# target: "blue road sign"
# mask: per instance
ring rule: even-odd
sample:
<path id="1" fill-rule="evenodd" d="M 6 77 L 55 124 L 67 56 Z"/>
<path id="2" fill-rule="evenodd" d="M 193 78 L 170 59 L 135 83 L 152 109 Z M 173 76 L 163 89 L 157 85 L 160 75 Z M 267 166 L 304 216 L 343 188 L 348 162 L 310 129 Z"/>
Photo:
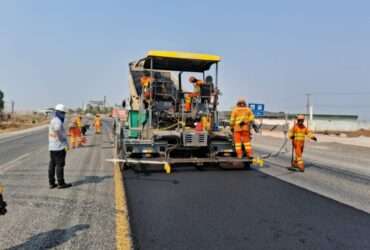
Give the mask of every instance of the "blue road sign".
<path id="1" fill-rule="evenodd" d="M 264 114 L 265 109 L 265 105 L 263 104 L 253 103 L 249 103 L 248 105 L 249 107 L 252 111 L 256 117 L 263 116 Z"/>

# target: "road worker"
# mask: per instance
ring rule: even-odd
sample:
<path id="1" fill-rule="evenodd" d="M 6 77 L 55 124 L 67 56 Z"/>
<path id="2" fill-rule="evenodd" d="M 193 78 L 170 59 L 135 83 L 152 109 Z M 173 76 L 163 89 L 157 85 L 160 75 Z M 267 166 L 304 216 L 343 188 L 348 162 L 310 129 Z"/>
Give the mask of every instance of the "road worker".
<path id="1" fill-rule="evenodd" d="M 80 136 L 79 140 L 80 138 L 79 145 L 81 146 L 85 144 L 86 144 L 86 139 L 85 135 L 87 130 L 87 124 L 84 122 L 83 117 L 82 115 L 79 115 L 79 125 L 78 123 L 80 133 L 79 136 Z"/>
<path id="2" fill-rule="evenodd" d="M 86 134 L 88 129 L 89 129 L 90 125 L 85 123 L 86 124 L 82 124 L 81 131 L 83 140 L 82 141 L 86 140 L 85 139 Z"/>
<path id="3" fill-rule="evenodd" d="M 191 112 L 192 106 L 192 98 L 191 94 L 187 93 L 186 95 L 185 93 L 185 97 L 184 104 L 185 104 L 184 111 L 187 112 Z"/>
<path id="4" fill-rule="evenodd" d="M 79 128 L 81 129 L 82 125 L 82 116 L 81 115 L 77 115 L 75 119 L 78 127 Z"/>
<path id="5" fill-rule="evenodd" d="M 83 139 L 82 138 L 82 130 L 81 132 L 82 126 L 82 117 L 81 115 L 77 115 L 75 119 L 76 127 L 76 132 L 75 130 L 76 134 L 77 142 L 78 146 L 81 146 L 82 144 Z"/>
<path id="6" fill-rule="evenodd" d="M 76 127 L 75 133 L 78 146 L 81 146 L 86 143 L 86 137 L 84 136 L 83 129 L 86 133 L 84 122 L 83 124 L 83 119 L 82 115 L 77 115 L 75 119 Z"/>
<path id="7" fill-rule="evenodd" d="M 246 101 L 242 98 L 238 100 L 236 107 L 233 110 L 231 114 L 230 123 L 231 130 L 233 133 L 233 137 L 235 146 L 235 150 L 238 158 L 243 158 L 243 145 L 246 152 L 247 158 L 253 158 L 253 152 L 251 144 L 251 137 L 250 128 L 254 123 L 254 115 L 250 108 L 246 106 Z"/>
<path id="8" fill-rule="evenodd" d="M 0 183 L 0 215 L 5 215 L 7 212 L 7 208 L 6 210 L 7 204 L 3 199 L 3 188 Z"/>
<path id="9" fill-rule="evenodd" d="M 201 114 L 201 118 L 200 121 L 204 130 L 209 131 L 211 130 L 211 120 L 209 115 L 203 114 L 202 116 Z"/>
<path id="10" fill-rule="evenodd" d="M 293 149 L 295 153 L 295 157 L 292 161 L 292 166 L 288 169 L 291 170 L 298 170 L 302 172 L 304 172 L 304 167 L 303 154 L 305 139 L 306 136 L 315 141 L 317 141 L 317 139 L 313 133 L 304 125 L 304 121 L 305 119 L 304 115 L 297 115 L 297 120 L 293 127 L 289 132 L 288 136 L 292 141 Z"/>
<path id="11" fill-rule="evenodd" d="M 194 123 L 195 129 L 195 131 L 199 132 L 203 132 L 204 130 L 204 128 L 200 118 L 196 119 Z"/>
<path id="12" fill-rule="evenodd" d="M 99 114 L 96 114 L 94 122 L 94 126 L 95 128 L 96 134 L 100 134 L 101 132 L 102 122 Z"/>
<path id="13" fill-rule="evenodd" d="M 189 76 L 189 81 L 192 85 L 193 84 L 194 87 L 193 94 L 191 95 L 196 96 L 200 96 L 201 88 L 204 83 L 204 81 L 202 80 L 200 80 L 192 76 L 190 78 Z"/>
<path id="14" fill-rule="evenodd" d="M 49 148 L 50 154 L 49 171 L 48 171 L 50 190 L 56 187 L 61 188 L 67 188 L 73 185 L 65 183 L 64 176 L 64 170 L 66 154 L 68 150 L 68 142 L 66 134 L 64 128 L 63 124 L 65 119 L 65 108 L 63 104 L 58 104 L 55 108 L 55 115 L 50 122 L 49 129 Z M 58 184 L 55 183 L 55 173 L 56 175 Z"/>
<path id="15" fill-rule="evenodd" d="M 142 92 L 145 99 L 150 99 L 151 95 L 150 90 L 150 85 L 153 80 L 153 78 L 151 76 L 150 72 L 146 71 L 144 71 L 144 75 L 140 78 L 140 82 L 142 87 Z"/>
<path id="16" fill-rule="evenodd" d="M 78 126 L 77 119 L 74 119 L 71 124 L 69 128 L 70 144 L 70 148 L 72 148 L 73 149 L 78 147 L 80 143 L 80 137 L 79 139 L 80 134 L 79 132 L 80 130 Z"/>

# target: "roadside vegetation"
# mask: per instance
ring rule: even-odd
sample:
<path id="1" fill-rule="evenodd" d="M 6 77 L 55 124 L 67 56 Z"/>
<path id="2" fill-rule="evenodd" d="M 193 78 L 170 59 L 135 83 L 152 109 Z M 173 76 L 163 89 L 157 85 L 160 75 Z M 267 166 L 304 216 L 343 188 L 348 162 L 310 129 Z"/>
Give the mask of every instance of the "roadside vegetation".
<path id="1" fill-rule="evenodd" d="M 48 122 L 48 116 L 44 114 L 34 113 L 6 113 L 4 110 L 5 106 L 4 97 L 4 92 L 0 90 L 0 133 L 9 132 L 18 130 L 25 129 L 45 124 Z"/>
<path id="2" fill-rule="evenodd" d="M 0 121 L 0 133 L 9 132 L 25 129 L 34 127 L 49 123 L 48 122 L 48 116 L 41 114 L 32 113 L 30 114 L 9 114 L 4 116 Z"/>

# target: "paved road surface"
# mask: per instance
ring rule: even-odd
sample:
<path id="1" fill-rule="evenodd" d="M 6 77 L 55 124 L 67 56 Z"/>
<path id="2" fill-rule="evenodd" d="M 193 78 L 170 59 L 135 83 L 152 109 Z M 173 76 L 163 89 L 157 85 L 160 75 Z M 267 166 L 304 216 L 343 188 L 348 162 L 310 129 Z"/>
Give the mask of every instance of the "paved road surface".
<path id="1" fill-rule="evenodd" d="M 285 167 L 289 165 L 289 153 L 268 160 L 266 168 L 249 171 L 226 171 L 211 169 L 203 171 L 187 168 L 170 175 L 155 173 L 148 175 L 128 171 L 124 173 L 133 237 L 136 249 L 370 249 L 370 219 L 369 158 L 367 149 L 329 144 L 312 145 L 307 151 L 307 170 L 304 174 L 287 172 Z M 9 215 L 0 218 L 0 249 L 114 249 L 116 242 L 114 192 L 112 164 L 104 161 L 112 156 L 112 146 L 108 134 L 109 124 L 104 123 L 104 135 L 88 135 L 89 146 L 69 152 L 66 170 L 66 179 L 74 184 L 74 188 L 63 190 L 49 190 L 47 178 L 48 155 L 46 141 L 47 129 L 0 139 L 0 182 L 6 186 L 6 198 L 9 204 Z M 281 142 L 278 138 L 258 137 L 255 144 L 260 154 L 276 151 Z"/>
<path id="2" fill-rule="evenodd" d="M 125 181 L 134 240 L 137 249 L 370 249 L 370 218 L 369 214 L 329 198 L 332 197 L 356 206 L 366 211 L 370 211 L 370 186 L 366 175 L 356 176 L 356 163 L 350 158 L 344 161 L 345 155 L 337 156 L 335 150 L 351 155 L 351 148 L 358 155 L 362 149 L 364 159 L 357 159 L 363 161 L 369 158 L 364 149 L 347 147 L 347 151 L 337 145 L 321 145 L 318 161 L 325 155 L 325 148 L 329 153 L 329 159 L 325 159 L 326 164 L 308 162 L 306 174 L 288 172 L 284 167 L 289 166 L 290 153 L 269 160 L 265 169 L 249 171 L 223 171 L 219 170 L 197 171 L 192 168 L 177 172 L 170 176 L 158 173 L 147 175 L 129 171 L 125 173 Z M 281 143 L 278 139 L 263 137 L 257 139 L 260 154 L 274 152 Z M 340 162 L 336 165 L 327 165 L 328 160 L 335 162 L 336 156 Z M 342 167 L 347 164 L 348 173 L 343 171 Z M 316 154 L 315 150 L 311 149 L 311 157 Z"/>
<path id="3" fill-rule="evenodd" d="M 41 146 L 45 146 L 45 138 L 47 139 L 47 129 L 42 129 L 32 132 L 23 134 L 8 138 L 0 139 L 0 165 L 2 165 L 25 155 L 36 152 L 37 150 L 41 150 Z"/>
<path id="4" fill-rule="evenodd" d="M 70 189 L 60 190 L 49 190 L 47 175 L 48 156 L 47 145 L 47 129 L 0 140 L 0 169 L 3 173 L 0 177 L 0 182 L 5 185 L 9 212 L 6 216 L 0 217 L 0 249 L 83 249 L 115 249 L 115 216 L 113 174 L 111 163 L 106 163 L 104 159 L 112 157 L 112 146 L 107 134 L 95 136 L 90 130 L 88 139 L 90 145 L 70 152 L 67 157 L 66 180 L 72 182 L 74 186 Z"/>
<path id="5" fill-rule="evenodd" d="M 279 156 L 268 159 L 266 166 L 261 171 L 286 182 L 294 184 L 314 192 L 370 213 L 370 161 L 369 148 L 332 143 L 312 143 L 310 142 L 306 144 L 304 157 L 306 164 L 306 170 L 305 174 L 287 172 L 285 168 L 290 165 L 291 152 L 288 152 Z M 282 143 L 281 139 L 270 137 L 262 137 L 258 136 L 255 141 L 255 147 L 263 154 L 270 152 L 276 152 Z M 289 143 L 288 148 L 292 146 Z"/>

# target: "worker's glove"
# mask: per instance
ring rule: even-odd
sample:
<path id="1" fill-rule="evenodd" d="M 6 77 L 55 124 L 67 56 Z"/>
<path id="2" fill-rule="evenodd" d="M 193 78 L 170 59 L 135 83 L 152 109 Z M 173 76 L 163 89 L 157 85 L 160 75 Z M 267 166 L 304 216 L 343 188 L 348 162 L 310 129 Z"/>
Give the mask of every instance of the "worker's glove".
<path id="1" fill-rule="evenodd" d="M 230 129 L 233 134 L 234 132 L 234 128 L 232 128 Z"/>
<path id="2" fill-rule="evenodd" d="M 290 136 L 289 139 L 294 140 L 295 137 L 294 136 Z"/>
<path id="3" fill-rule="evenodd" d="M 242 126 L 246 125 L 246 124 L 243 120 L 242 123 L 241 121 L 239 125 Z"/>
<path id="4" fill-rule="evenodd" d="M 317 137 L 312 137 L 312 141 L 313 139 L 316 143 L 318 141 Z"/>
<path id="5" fill-rule="evenodd" d="M 258 133 L 259 133 L 259 129 L 257 125 L 254 123 L 253 122 L 252 126 L 255 132 Z"/>
<path id="6" fill-rule="evenodd" d="M 0 194 L 0 215 L 5 215 L 7 212 L 7 208 L 6 210 L 7 204 L 3 199 L 1 192 Z"/>

